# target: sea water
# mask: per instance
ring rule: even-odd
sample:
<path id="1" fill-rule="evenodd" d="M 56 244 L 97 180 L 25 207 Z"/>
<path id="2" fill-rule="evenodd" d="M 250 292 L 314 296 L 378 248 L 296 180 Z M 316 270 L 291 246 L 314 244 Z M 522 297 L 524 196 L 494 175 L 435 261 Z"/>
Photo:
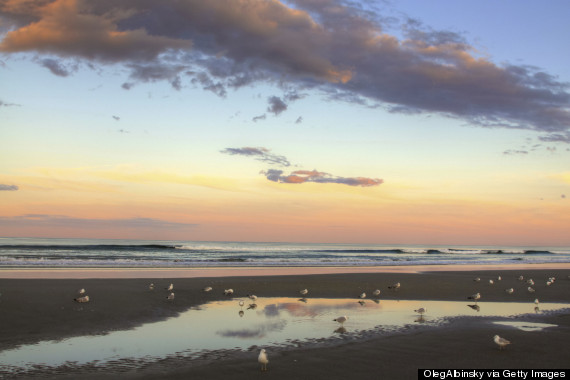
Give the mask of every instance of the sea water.
<path id="1" fill-rule="evenodd" d="M 505 264 L 570 263 L 570 247 L 515 247 L 493 246 L 442 246 L 396 245 L 327 244 L 216 242 L 115 240 L 14 238 L 0 238 L 0 267 L 175 267 L 214 267 L 337 266 L 355 266 L 477 264 Z"/>

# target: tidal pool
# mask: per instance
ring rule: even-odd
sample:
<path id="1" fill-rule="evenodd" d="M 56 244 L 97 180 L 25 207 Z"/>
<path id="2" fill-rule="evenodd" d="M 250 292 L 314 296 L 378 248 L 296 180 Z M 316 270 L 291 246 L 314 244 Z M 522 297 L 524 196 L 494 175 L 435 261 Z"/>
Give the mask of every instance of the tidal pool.
<path id="1" fill-rule="evenodd" d="M 540 309 L 536 311 L 534 303 L 515 303 L 481 302 L 477 304 L 462 302 L 436 301 L 400 301 L 388 300 L 359 302 L 353 299 L 310 299 L 302 300 L 294 298 L 258 298 L 255 309 L 249 299 L 244 299 L 245 305 L 240 307 L 237 299 L 209 303 L 187 311 L 177 317 L 158 322 L 145 324 L 131 330 L 112 332 L 106 335 L 74 337 L 60 341 L 45 341 L 0 352 L 0 369 L 19 370 L 41 366 L 54 367 L 65 365 L 103 365 L 110 362 L 124 361 L 137 362 L 158 360 L 165 357 L 180 356 L 192 358 L 206 351 L 234 349 L 245 350 L 253 346 L 265 347 L 290 345 L 334 337 L 346 337 L 370 330 L 385 331 L 396 331 L 412 324 L 438 325 L 445 317 L 466 316 L 485 316 L 508 317 L 523 314 L 557 310 L 570 307 L 570 304 L 540 304 Z M 349 316 L 343 326 L 332 320 L 343 315 Z M 422 317 L 415 310 L 420 308 L 428 310 Z"/>

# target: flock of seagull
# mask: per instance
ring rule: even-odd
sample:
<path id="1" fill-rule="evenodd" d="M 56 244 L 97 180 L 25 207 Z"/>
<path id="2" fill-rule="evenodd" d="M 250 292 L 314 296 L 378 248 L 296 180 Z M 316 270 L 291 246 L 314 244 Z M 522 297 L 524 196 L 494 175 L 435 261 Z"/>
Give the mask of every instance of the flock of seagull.
<path id="1" fill-rule="evenodd" d="M 267 353 L 265 349 L 261 349 L 258 359 L 262 371 L 266 371 L 269 362 Z M 493 341 L 498 344 L 500 351 L 512 342 L 495 334 Z M 78 303 L 85 303 L 91 300 L 83 288 L 78 291 L 79 296 L 73 299 Z M 475 305 L 467 305 L 478 312 L 481 308 L 477 305 L 477 301 L 481 299 L 481 293 L 477 292 L 466 299 L 475 301 Z M 167 300 L 171 300 L 175 299 L 174 286 L 171 282 L 165 290 L 170 293 L 166 296 Z M 535 281 L 531 278 L 526 280 L 528 293 L 535 293 Z M 249 293 L 247 296 L 253 303 L 248 304 L 248 310 L 257 308 L 256 302 L 257 296 Z M 332 320 L 339 323 L 342 329 L 349 316 L 343 315 Z M 299 291 L 299 294 L 303 297 L 299 301 L 307 302 L 306 296 L 310 293 L 306 288 Z M 423 306 L 413 311 L 419 314 L 421 319 L 427 311 Z M 377 289 L 371 292 L 376 303 L 381 293 L 381 289 Z M 393 291 L 397 291 L 401 286 L 400 281 L 387 287 Z M 493 285 L 502 280 L 502 276 L 497 276 L 496 279 L 489 279 L 488 284 Z M 231 288 L 223 290 L 223 294 L 227 296 L 233 296 L 234 290 Z M 359 297 L 359 303 L 364 304 L 364 300 L 368 295 L 363 291 Z M 546 286 L 551 286 L 555 281 L 556 277 L 549 277 L 546 282 Z M 539 312 L 539 301 L 537 297 L 534 301 L 535 307 L 535 311 Z M 508 294 L 513 294 L 515 289 L 511 287 L 504 290 Z M 203 288 L 203 292 L 210 292 L 214 289 L 210 286 Z M 149 283 L 149 290 L 156 289 L 154 283 Z M 481 277 L 476 277 L 472 280 L 477 283 L 481 282 Z M 239 305 L 242 309 L 245 304 L 244 300 L 239 300 Z M 521 275 L 517 279 L 522 282 L 526 279 Z M 239 315 L 243 317 L 243 310 L 240 310 Z M 570 281 L 570 276 L 567 277 Z"/>

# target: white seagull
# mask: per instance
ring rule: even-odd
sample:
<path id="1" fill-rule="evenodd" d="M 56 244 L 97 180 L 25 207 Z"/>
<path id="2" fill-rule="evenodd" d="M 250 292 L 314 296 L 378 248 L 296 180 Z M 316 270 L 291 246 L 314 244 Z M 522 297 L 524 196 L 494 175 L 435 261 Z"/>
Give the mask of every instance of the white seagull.
<path id="1" fill-rule="evenodd" d="M 304 290 L 300 290 L 300 294 L 304 296 L 308 294 L 308 290 L 306 289 L 302 289 Z"/>
<path id="2" fill-rule="evenodd" d="M 366 293 L 364 292 L 361 294 L 360 294 L 359 298 L 362 299 L 366 298 Z"/>
<path id="3" fill-rule="evenodd" d="M 267 371 L 267 365 L 269 361 L 268 358 L 267 354 L 265 349 L 261 349 L 261 350 L 258 357 L 258 361 L 261 365 L 261 370 L 263 371 Z"/>
<path id="4" fill-rule="evenodd" d="M 499 275 L 497 278 L 498 281 L 501 281 L 502 279 L 503 278 Z"/>
<path id="5" fill-rule="evenodd" d="M 479 282 L 482 280 L 478 277 L 476 277 L 476 279 L 475 277 L 473 281 L 475 282 Z"/>
<path id="6" fill-rule="evenodd" d="M 534 302 L 537 306 L 539 304 L 539 300 L 537 297 L 534 301 Z"/>
<path id="7" fill-rule="evenodd" d="M 334 319 L 332 320 L 335 321 L 341 324 L 342 327 L 343 325 L 348 319 L 348 317 L 346 316 L 341 316 Z"/>
<path id="8" fill-rule="evenodd" d="M 172 291 L 174 287 L 172 283 L 166 288 L 165 289 L 165 290 L 170 291 Z"/>
<path id="9" fill-rule="evenodd" d="M 90 301 L 90 299 L 88 295 L 85 295 L 85 296 L 74 298 L 74 301 L 80 303 L 85 303 Z"/>
<path id="10" fill-rule="evenodd" d="M 494 284 L 494 281 L 491 279 L 489 279 L 489 284 L 492 285 Z"/>
<path id="11" fill-rule="evenodd" d="M 476 301 L 480 299 L 481 297 L 480 293 L 476 293 L 468 297 L 466 298 L 468 299 L 474 300 Z"/>
<path id="12" fill-rule="evenodd" d="M 527 281 L 527 285 L 528 284 L 532 286 L 535 284 L 533 280 L 534 279 L 528 279 Z"/>
<path id="13" fill-rule="evenodd" d="M 519 281 L 523 281 L 524 280 L 524 276 L 520 275 L 518 278 Z"/>
<path id="14" fill-rule="evenodd" d="M 233 294 L 234 292 L 234 290 L 230 288 L 231 289 L 225 289 L 224 291 L 224 295 L 227 295 L 228 296 Z"/>
<path id="15" fill-rule="evenodd" d="M 255 295 L 247 295 L 250 299 L 254 301 L 257 300 L 257 296 Z"/>
<path id="16" fill-rule="evenodd" d="M 208 292 L 212 291 L 212 287 L 209 286 L 204 288 L 203 289 L 204 292 Z"/>
<path id="17" fill-rule="evenodd" d="M 175 297 L 175 295 L 172 291 L 166 298 L 169 300 L 173 300 Z"/>
<path id="18" fill-rule="evenodd" d="M 154 286 L 155 287 L 153 283 L 150 283 L 149 286 L 149 290 L 154 290 Z"/>
<path id="19" fill-rule="evenodd" d="M 382 292 L 378 289 L 377 289 L 373 291 L 373 296 L 378 297 L 381 293 Z"/>
<path id="20" fill-rule="evenodd" d="M 398 282 L 390 286 L 388 286 L 388 289 L 396 290 L 400 288 L 400 283 Z"/>
<path id="21" fill-rule="evenodd" d="M 509 293 L 507 294 L 512 294 L 514 293 L 514 289 L 512 288 L 507 288 L 509 289 L 505 289 L 505 292 Z"/>
<path id="22" fill-rule="evenodd" d="M 493 338 L 494 342 L 498 345 L 501 350 L 506 346 L 512 343 L 506 339 L 503 338 L 498 335 L 495 335 Z"/>
<path id="23" fill-rule="evenodd" d="M 78 293 L 80 295 L 84 295 L 86 292 L 84 288 L 83 288 L 79 290 Z"/>
<path id="24" fill-rule="evenodd" d="M 528 292 L 533 293 L 535 292 L 535 289 L 530 286 L 527 288 Z"/>

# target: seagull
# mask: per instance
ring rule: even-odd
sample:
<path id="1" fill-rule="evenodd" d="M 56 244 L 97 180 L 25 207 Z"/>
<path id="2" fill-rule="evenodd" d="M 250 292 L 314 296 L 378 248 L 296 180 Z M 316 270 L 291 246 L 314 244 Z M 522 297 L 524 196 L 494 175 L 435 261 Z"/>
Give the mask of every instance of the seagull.
<path id="1" fill-rule="evenodd" d="M 212 291 L 212 287 L 209 286 L 204 288 L 203 289 L 204 292 L 208 292 Z"/>
<path id="2" fill-rule="evenodd" d="M 366 293 L 364 292 L 361 294 L 360 294 L 359 298 L 363 299 L 366 298 Z"/>
<path id="3" fill-rule="evenodd" d="M 239 304 L 240 307 L 243 307 L 244 305 L 244 301 L 242 300 L 240 300 L 238 304 Z"/>
<path id="4" fill-rule="evenodd" d="M 267 354 L 265 349 L 261 349 L 261 350 L 258 357 L 258 361 L 261 365 L 261 370 L 263 371 L 267 371 L 267 365 L 269 361 L 268 358 Z"/>
<path id="5" fill-rule="evenodd" d="M 175 297 L 175 295 L 172 291 L 166 298 L 169 300 L 173 300 Z"/>
<path id="6" fill-rule="evenodd" d="M 489 284 L 492 285 L 494 284 L 494 281 L 491 279 L 489 279 Z"/>
<path id="7" fill-rule="evenodd" d="M 388 286 L 388 289 L 396 290 L 400 288 L 400 283 L 398 282 L 390 286 Z"/>
<path id="8" fill-rule="evenodd" d="M 533 293 L 535 292 L 535 289 L 530 286 L 527 288 L 528 292 Z"/>
<path id="9" fill-rule="evenodd" d="M 229 288 L 231 289 L 225 289 L 224 291 L 224 295 L 227 295 L 228 296 L 233 294 L 234 293 L 233 289 Z"/>
<path id="10" fill-rule="evenodd" d="M 417 313 L 421 316 L 428 311 L 426 310 L 428 309 L 426 309 L 422 307 L 416 310 L 413 311 Z"/>
<path id="11" fill-rule="evenodd" d="M 85 303 L 90 301 L 90 299 L 88 295 L 85 295 L 85 296 L 74 298 L 74 301 L 80 303 Z"/>
<path id="12" fill-rule="evenodd" d="M 257 296 L 255 295 L 247 295 L 250 299 L 254 301 L 257 300 Z"/>
<path id="13" fill-rule="evenodd" d="M 475 277 L 473 281 L 475 282 L 479 282 L 482 280 L 478 277 L 476 277 L 476 279 Z"/>
<path id="14" fill-rule="evenodd" d="M 341 316 L 335 319 L 332 320 L 335 321 L 341 324 L 342 327 L 344 323 L 345 322 L 349 319 L 348 318 L 347 316 Z"/>
<path id="15" fill-rule="evenodd" d="M 501 281 L 502 279 L 503 278 L 499 275 L 497 278 L 498 281 Z"/>
<path id="16" fill-rule="evenodd" d="M 537 297 L 534 301 L 534 302 L 537 306 L 539 303 L 539 301 Z"/>
<path id="17" fill-rule="evenodd" d="M 304 290 L 300 290 L 300 294 L 304 296 L 306 296 L 308 294 L 308 290 L 306 289 L 302 289 Z"/>
<path id="18" fill-rule="evenodd" d="M 378 297 L 381 293 L 382 292 L 378 289 L 377 289 L 373 291 L 373 296 Z"/>
<path id="19" fill-rule="evenodd" d="M 155 284 L 151 283 L 149 285 L 149 290 L 154 290 L 154 285 Z"/>
<path id="20" fill-rule="evenodd" d="M 86 292 L 84 288 L 83 288 L 79 290 L 78 293 L 80 295 L 84 295 Z"/>
<path id="21" fill-rule="evenodd" d="M 506 346 L 509 344 L 511 344 L 511 342 L 503 338 L 498 335 L 495 335 L 493 339 L 495 343 L 499 346 L 501 350 Z"/>
<path id="22" fill-rule="evenodd" d="M 174 287 L 172 283 L 166 288 L 165 289 L 165 290 L 170 291 L 172 291 Z"/>
<path id="23" fill-rule="evenodd" d="M 524 280 L 524 276 L 520 275 L 518 278 L 519 281 L 523 281 Z"/>
<path id="24" fill-rule="evenodd" d="M 527 281 L 527 285 L 528 284 L 532 286 L 535 284 L 533 280 L 534 279 L 528 279 Z"/>
<path id="25" fill-rule="evenodd" d="M 469 299 L 476 301 L 480 299 L 481 297 L 480 293 L 476 293 L 468 297 L 466 298 Z"/>
<path id="26" fill-rule="evenodd" d="M 552 285 L 553 281 L 550 281 L 550 278 L 549 281 L 546 282 L 547 287 L 548 286 Z"/>
<path id="27" fill-rule="evenodd" d="M 512 294 L 514 293 L 514 289 L 512 288 L 507 288 L 509 289 L 505 289 L 505 292 L 509 293 L 507 294 Z"/>

